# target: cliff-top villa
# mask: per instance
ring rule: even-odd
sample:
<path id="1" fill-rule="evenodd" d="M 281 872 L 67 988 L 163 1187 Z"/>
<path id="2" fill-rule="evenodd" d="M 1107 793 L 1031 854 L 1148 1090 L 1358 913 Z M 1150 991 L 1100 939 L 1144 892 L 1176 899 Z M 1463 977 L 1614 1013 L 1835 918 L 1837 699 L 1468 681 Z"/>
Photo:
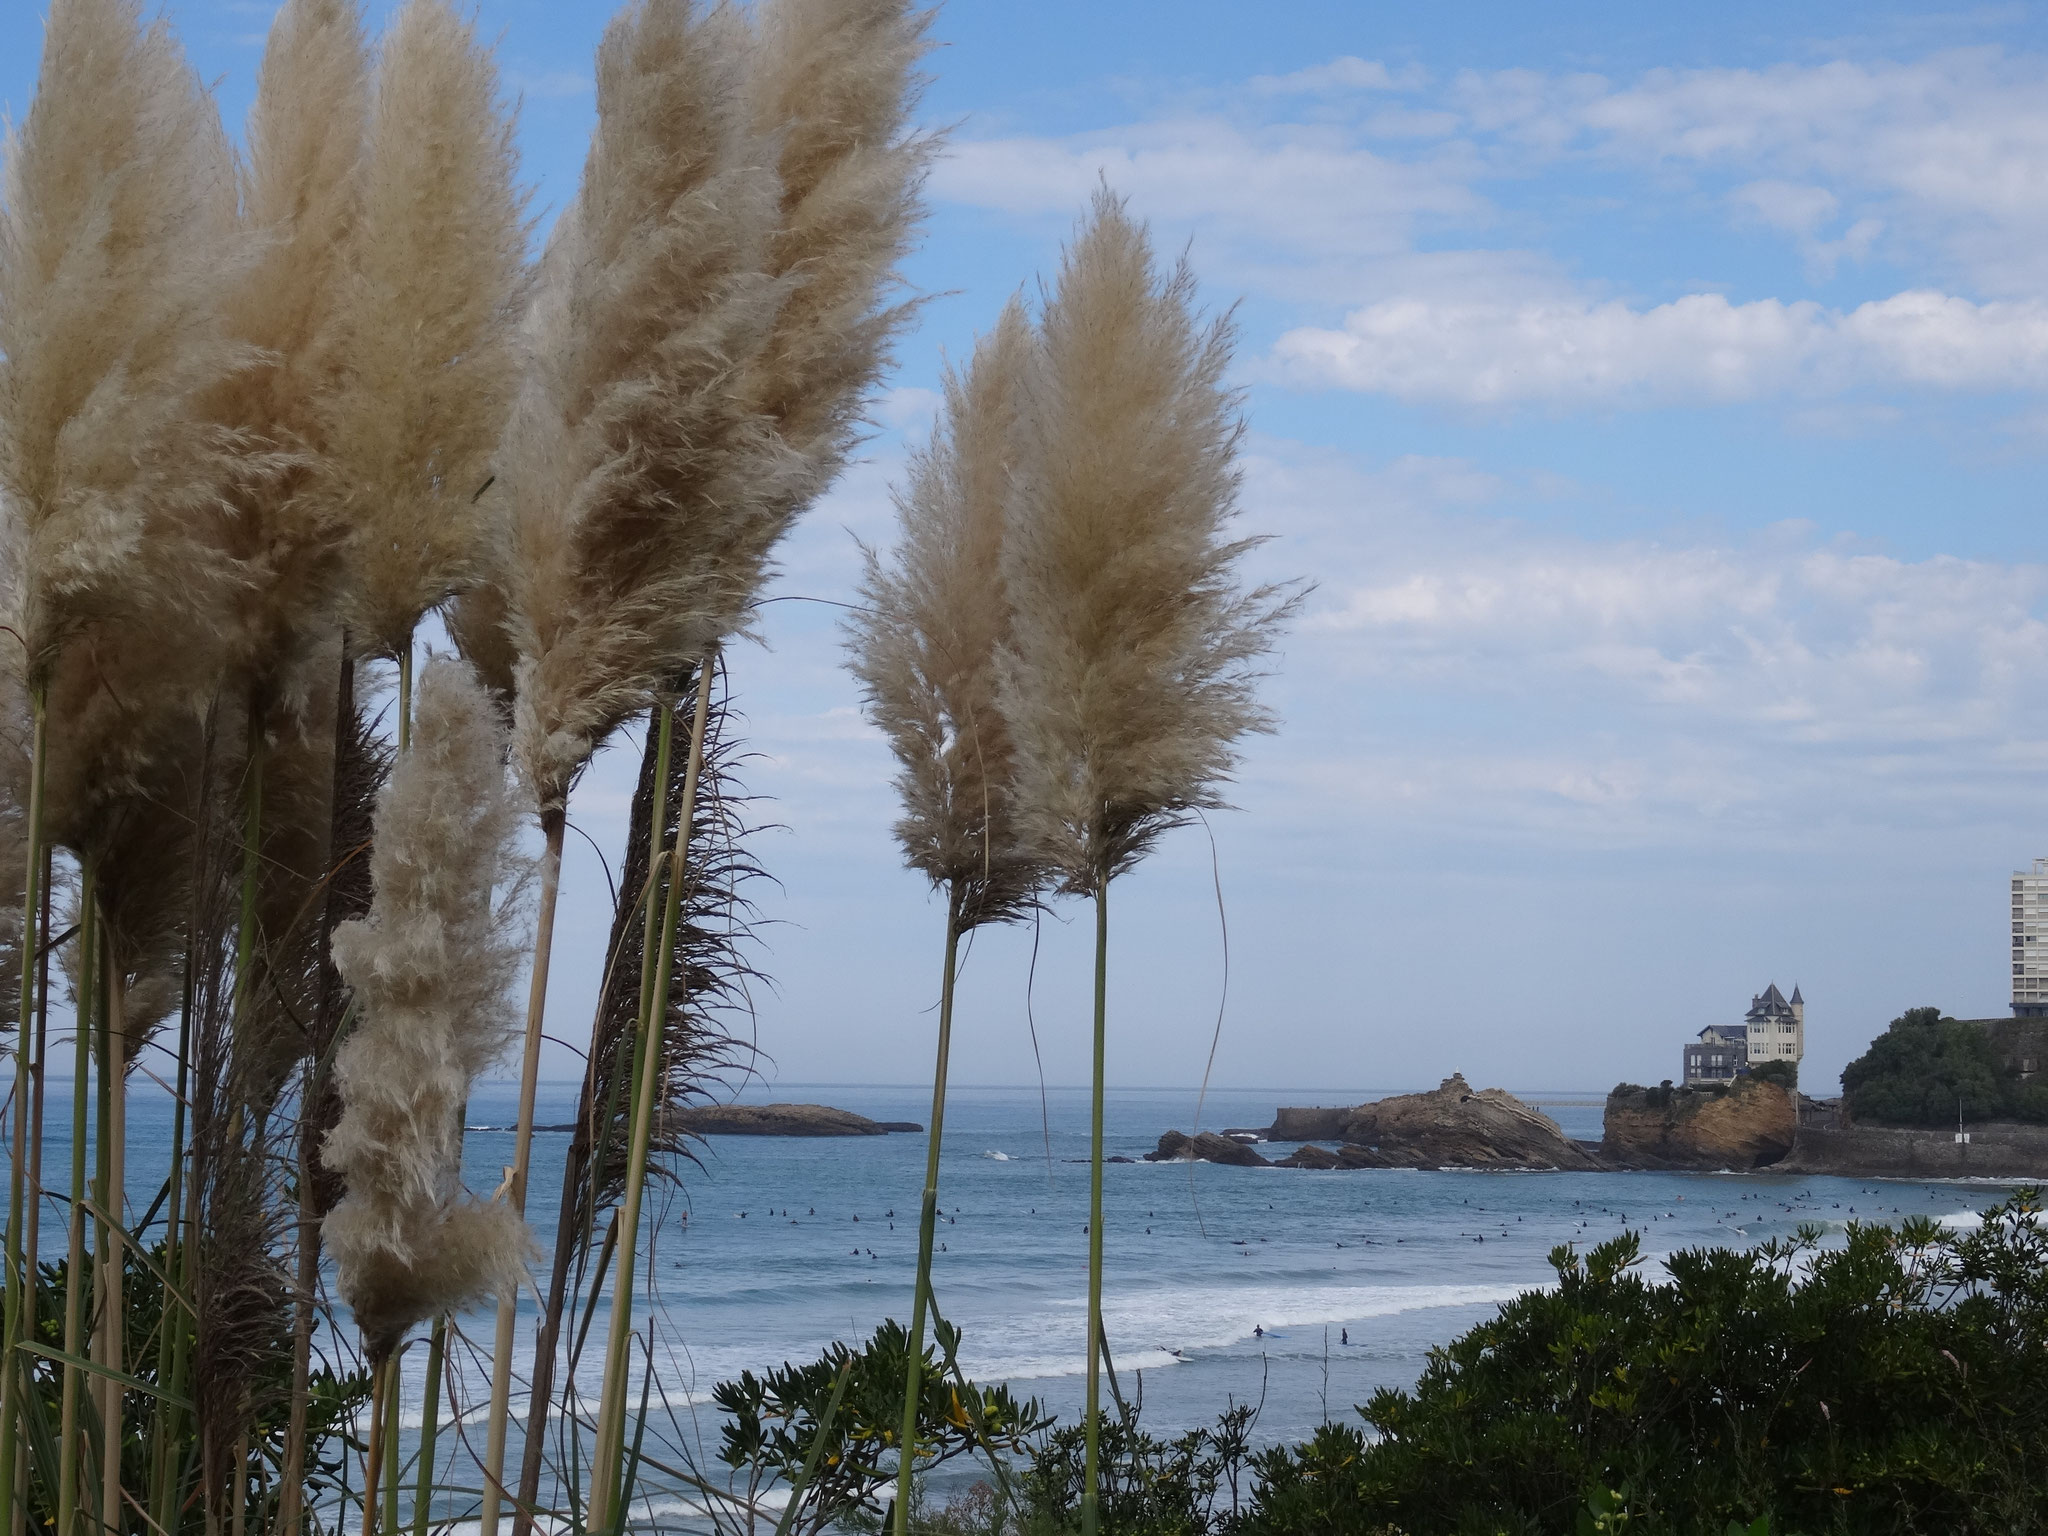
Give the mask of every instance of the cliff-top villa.
<path id="1" fill-rule="evenodd" d="M 1796 984 L 1789 1001 L 1772 982 L 1764 993 L 1753 997 L 1751 1006 L 1742 1023 L 1729 1025 L 1711 1025 L 1700 1032 L 1697 1043 L 1688 1043 L 1683 1049 L 1683 1082 L 1686 1086 L 1727 1083 L 1761 1063 L 1776 1060 L 1798 1063 L 1803 1056 L 1803 998 Z M 2044 871 L 2044 891 L 2048 891 L 2048 871 Z M 2048 962 L 2048 948 L 2044 948 L 2044 962 Z"/>

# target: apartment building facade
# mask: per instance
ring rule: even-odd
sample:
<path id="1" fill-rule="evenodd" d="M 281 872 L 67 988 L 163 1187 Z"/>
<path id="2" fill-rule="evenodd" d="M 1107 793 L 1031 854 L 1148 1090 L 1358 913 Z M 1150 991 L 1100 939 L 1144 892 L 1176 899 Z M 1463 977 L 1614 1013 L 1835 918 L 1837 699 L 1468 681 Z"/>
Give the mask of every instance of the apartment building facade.
<path id="1" fill-rule="evenodd" d="M 2011 878 L 2011 926 L 2012 1012 L 2015 1017 L 2048 1017 L 2048 858 L 2036 858 L 2030 871 L 2015 871 Z"/>

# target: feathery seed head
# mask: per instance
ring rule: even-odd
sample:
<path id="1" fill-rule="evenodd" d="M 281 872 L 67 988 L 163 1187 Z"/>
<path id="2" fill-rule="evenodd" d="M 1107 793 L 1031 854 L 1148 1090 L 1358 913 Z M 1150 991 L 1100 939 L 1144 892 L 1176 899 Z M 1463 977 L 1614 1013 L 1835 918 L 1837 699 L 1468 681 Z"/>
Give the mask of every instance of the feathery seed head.
<path id="1" fill-rule="evenodd" d="M 967 373 L 947 373 L 943 414 L 927 447 L 913 456 L 906 485 L 897 494 L 900 543 L 889 567 L 864 549 L 863 611 L 849 622 L 852 666 L 866 696 L 869 715 L 888 737 L 900 765 L 897 782 L 905 810 L 895 829 L 909 865 L 955 890 L 961 930 L 1027 913 L 1042 871 L 1015 847 L 1010 827 L 1012 754 L 1007 727 L 997 706 L 997 655 L 1010 638 L 1010 610 L 1000 572 L 1006 503 L 1033 337 L 1021 303 L 1014 298 L 978 345 Z"/>
<path id="2" fill-rule="evenodd" d="M 4 208 L 0 208 L 0 490 L 15 608 L 12 619 L 27 643 L 30 677 L 42 680 L 65 639 L 103 612 L 144 602 L 199 605 L 222 575 L 190 535 L 191 519 L 216 501 L 235 470 L 235 443 L 215 430 L 194 405 L 250 361 L 221 325 L 221 296 L 247 263 L 236 229 L 233 160 L 215 108 L 162 22 L 144 28 L 136 0 L 53 0 L 41 71 L 30 111 L 7 140 Z"/>
<path id="3" fill-rule="evenodd" d="M 273 19 L 249 122 L 249 154 L 242 178 L 242 228 L 257 257 L 252 272 L 231 292 L 229 317 L 235 336 L 263 352 L 264 366 L 236 380 L 210 404 L 216 419 L 261 452 L 261 472 L 248 474 L 208 529 L 212 544 L 240 578 L 222 615 L 228 641 L 227 669 L 257 702 L 265 727 L 310 709 L 299 682 L 316 674 L 307 664 L 332 630 L 345 576 L 345 531 L 332 496 L 317 493 L 324 448 L 318 404 L 335 387 L 339 362 L 338 310 L 358 221 L 360 168 L 369 102 L 369 64 L 356 0 L 288 0 Z"/>
<path id="4" fill-rule="evenodd" d="M 902 0 L 765 0 L 751 85 L 752 109 L 758 130 L 776 143 L 782 212 L 770 255 L 771 269 L 800 283 L 779 314 L 770 343 L 748 374 L 747 388 L 809 468 L 810 476 L 784 518 L 793 518 L 832 481 L 852 444 L 870 392 L 890 359 L 890 345 L 912 316 L 914 306 L 886 298 L 921 217 L 920 191 L 938 140 L 909 126 L 925 81 L 918 67 L 931 45 L 927 34 L 932 15 Z"/>
<path id="5" fill-rule="evenodd" d="M 329 384 L 335 349 L 334 309 L 357 215 L 358 176 L 369 101 L 369 63 L 358 0 L 286 0 L 272 22 L 247 127 L 249 151 L 241 176 L 244 219 L 260 244 L 255 268 L 232 296 L 236 328 L 269 354 L 269 366 L 252 381 L 248 414 L 275 433 L 304 438 L 313 433 L 312 401 Z"/>
<path id="6" fill-rule="evenodd" d="M 478 496 L 510 405 L 517 359 L 514 344 L 525 235 L 511 115 L 500 103 L 495 60 L 445 0 L 408 0 L 382 39 L 359 181 L 357 222 L 340 281 L 335 327 L 336 383 L 317 401 L 318 439 L 324 445 L 323 490 L 336 503 L 350 543 L 351 585 L 348 619 L 366 651 L 391 655 L 407 644 L 420 619 L 473 577 L 485 513 Z"/>
<path id="7" fill-rule="evenodd" d="M 1217 805 L 1241 735 L 1272 728 L 1254 695 L 1255 667 L 1293 603 L 1280 588 L 1239 589 L 1234 568 L 1255 540 L 1227 539 L 1239 482 L 1233 459 L 1242 429 L 1238 396 L 1224 383 L 1234 333 L 1227 317 L 1198 324 L 1192 273 L 1184 263 L 1160 274 L 1145 229 L 1107 189 L 1097 192 L 1090 219 L 1064 255 L 1056 289 L 1047 303 L 1021 421 L 1020 472 L 1012 478 L 1002 570 L 1014 611 L 1014 636 L 1001 658 L 1001 701 L 1014 740 L 1018 829 L 1024 844 L 1061 873 L 1068 890 L 1090 892 L 1141 857 L 1161 834 L 1195 809 Z"/>
<path id="8" fill-rule="evenodd" d="M 778 181 L 744 112 L 745 19 L 727 7 L 699 15 L 686 0 L 640 0 L 611 22 L 597 57 L 598 123 L 576 201 L 551 235 L 526 328 L 528 364 L 497 466 L 507 506 L 497 567 L 509 632 L 520 654 L 514 755 L 541 808 L 560 807 L 576 774 L 605 737 L 740 622 L 757 586 L 774 509 L 786 503 L 803 468 L 734 385 L 738 369 L 761 350 L 789 283 L 769 275 L 766 253 L 777 215 Z"/>
<path id="9" fill-rule="evenodd" d="M 521 958 L 515 938 L 524 868 L 515 850 L 520 821 L 505 777 L 502 732 L 490 700 L 465 663 L 433 658 L 420 670 L 412 748 L 398 762 L 380 799 L 372 864 L 374 895 L 369 917 L 342 925 L 333 936 L 334 963 L 354 993 L 359 1022 L 335 1061 L 344 1114 L 322 1148 L 321 1160 L 344 1177 L 348 1191 L 324 1228 L 339 1268 L 340 1285 L 375 1358 L 381 1358 L 414 1322 L 516 1284 L 531 1243 L 527 1230 L 509 1206 L 471 1200 L 460 1186 L 461 1112 L 476 1078 L 501 1056 L 517 1030 L 509 995 Z"/>

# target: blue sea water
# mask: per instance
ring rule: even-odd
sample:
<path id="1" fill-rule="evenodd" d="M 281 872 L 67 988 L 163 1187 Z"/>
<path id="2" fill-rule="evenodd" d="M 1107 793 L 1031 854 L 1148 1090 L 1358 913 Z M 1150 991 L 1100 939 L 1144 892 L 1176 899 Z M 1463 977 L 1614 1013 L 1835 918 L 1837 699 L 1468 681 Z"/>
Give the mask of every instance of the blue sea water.
<path id="1" fill-rule="evenodd" d="M 1505 1299 L 1550 1281 L 1549 1250 L 1638 1230 L 1647 1262 L 1699 1245 L 1748 1246 L 1816 1222 L 1837 1236 L 1850 1220 L 1895 1221 L 1908 1214 L 1959 1218 L 2000 1194 L 1982 1186 L 1745 1174 L 1308 1171 L 1113 1162 L 1105 1173 L 1106 1323 L 1120 1380 L 1156 1433 L 1210 1421 L 1234 1400 L 1260 1403 L 1259 1441 L 1298 1439 L 1326 1417 L 1347 1417 L 1379 1387 L 1411 1385 L 1431 1349 L 1492 1314 Z M 709 1389 L 740 1371 L 804 1360 L 908 1311 L 926 1136 L 901 1133 L 860 1139 L 714 1137 L 663 1198 L 652 1260 L 658 1441 L 710 1466 L 718 1440 Z M 935 1293 L 940 1310 L 963 1330 L 962 1367 L 1072 1418 L 1081 1406 L 1086 1281 L 1088 1104 L 1086 1091 L 967 1087 L 950 1094 L 943 1145 Z M 1193 1127 L 1193 1091 L 1117 1090 L 1108 1096 L 1107 1154 L 1140 1159 L 1165 1129 Z M 510 1161 L 516 1089 L 488 1083 L 472 1099 L 465 1157 L 470 1187 L 488 1195 Z M 929 1120 L 929 1088 L 781 1083 L 743 1098 L 829 1103 L 882 1120 Z M 1386 1089 L 1211 1091 L 1200 1113 L 1203 1128 L 1266 1125 L 1278 1104 L 1356 1104 Z M 131 1112 L 131 1210 L 154 1196 L 169 1132 L 166 1106 L 140 1093 Z M 543 1242 L 550 1237 L 566 1134 L 537 1137 L 528 1214 Z M 1597 1138 L 1602 1100 L 1593 1096 L 1533 1096 L 1572 1136 Z M 62 1187 L 69 1112 L 51 1095 L 44 1183 Z M 543 1084 L 540 1124 L 574 1118 L 574 1084 Z M 418 1424 L 424 1350 L 408 1355 L 404 1421 Z M 598 1308 L 579 1380 L 594 1388 L 606 1317 Z M 654 1480 L 650 1513 L 684 1517 L 692 1502 Z M 487 1395 L 487 1367 L 469 1366 L 456 1391 L 466 1405 Z M 492 1320 L 486 1313 L 463 1320 L 468 1338 L 487 1356 Z M 530 1360 L 534 1299 L 522 1301 L 521 1372 Z M 61 1215 L 43 1218 L 45 1255 L 61 1244 Z M 461 1457 L 460 1436 L 443 1436 L 444 1453 Z M 480 1447 L 480 1423 L 462 1431 Z"/>

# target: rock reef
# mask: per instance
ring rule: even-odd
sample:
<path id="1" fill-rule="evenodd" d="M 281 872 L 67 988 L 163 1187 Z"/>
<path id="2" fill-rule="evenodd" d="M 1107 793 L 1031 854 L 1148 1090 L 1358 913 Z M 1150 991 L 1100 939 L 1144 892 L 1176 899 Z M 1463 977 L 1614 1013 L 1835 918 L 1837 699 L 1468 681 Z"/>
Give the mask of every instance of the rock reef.
<path id="1" fill-rule="evenodd" d="M 686 1132 L 704 1136 L 727 1135 L 828 1137 L 881 1135 L 892 1132 L 922 1132 L 922 1125 L 912 1122 L 880 1122 L 845 1110 L 814 1104 L 779 1103 L 764 1105 L 729 1104 L 691 1107 L 677 1116 Z"/>
<path id="2" fill-rule="evenodd" d="M 1707 1088 L 1618 1086 L 1607 1098 L 1601 1159 L 1615 1167 L 1644 1169 L 1747 1170 L 1775 1166 L 1791 1152 L 1798 1124 L 1792 1094 L 1776 1083 L 1746 1075 L 1727 1086 Z"/>
<path id="3" fill-rule="evenodd" d="M 1268 1160 L 1243 1141 L 1213 1132 L 1202 1132 L 1192 1138 L 1176 1130 L 1170 1130 L 1162 1135 L 1154 1152 L 1145 1155 L 1145 1161 L 1203 1161 L 1227 1165 L 1258 1167 L 1270 1166 Z"/>

